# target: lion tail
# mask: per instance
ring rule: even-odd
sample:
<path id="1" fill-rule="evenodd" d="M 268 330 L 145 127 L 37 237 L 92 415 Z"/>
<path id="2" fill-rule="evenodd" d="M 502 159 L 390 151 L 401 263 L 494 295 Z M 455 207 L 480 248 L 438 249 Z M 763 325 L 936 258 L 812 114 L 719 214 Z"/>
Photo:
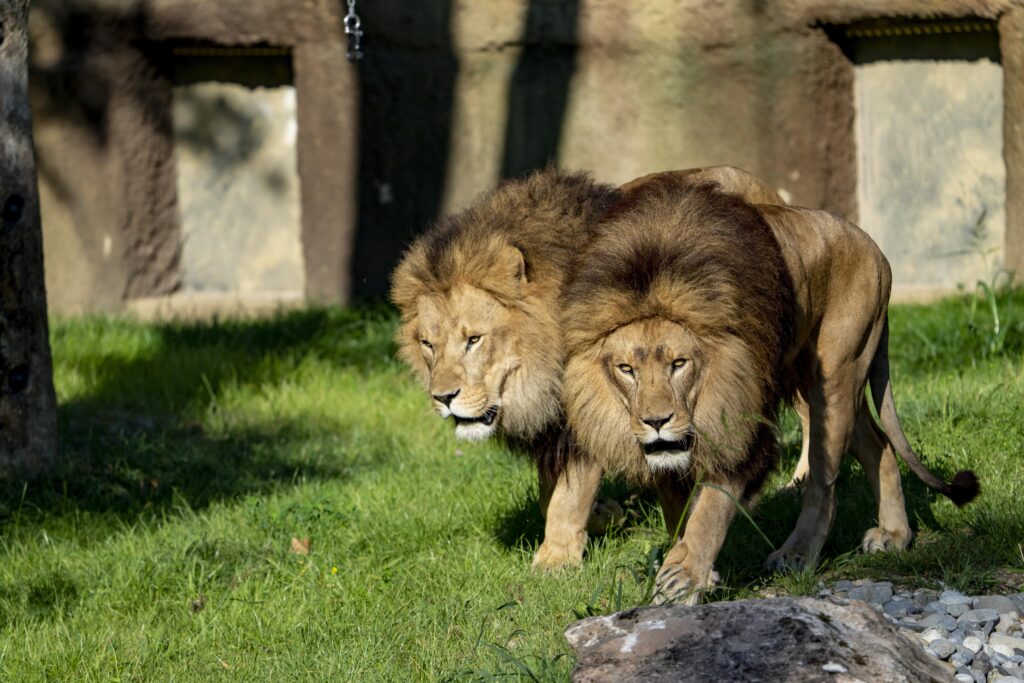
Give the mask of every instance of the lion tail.
<path id="1" fill-rule="evenodd" d="M 910 445 L 903 431 L 895 408 L 891 384 L 888 357 L 888 339 L 889 327 L 886 319 L 878 346 L 871 364 L 869 376 L 872 396 L 881 424 L 882 429 L 896 450 L 914 474 L 926 485 L 947 497 L 958 506 L 962 506 L 974 499 L 980 493 L 980 486 L 976 474 L 970 470 L 962 470 L 957 472 L 950 483 L 946 483 L 934 475 L 921 461 Z"/>

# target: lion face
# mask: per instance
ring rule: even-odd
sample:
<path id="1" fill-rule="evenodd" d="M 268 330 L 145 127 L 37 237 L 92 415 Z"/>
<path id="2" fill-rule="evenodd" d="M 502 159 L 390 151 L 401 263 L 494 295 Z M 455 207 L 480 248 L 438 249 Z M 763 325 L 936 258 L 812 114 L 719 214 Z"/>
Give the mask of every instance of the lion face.
<path id="1" fill-rule="evenodd" d="M 422 359 L 429 372 L 428 386 L 434 410 L 443 418 L 454 417 L 457 438 L 480 440 L 488 438 L 495 432 L 502 407 L 502 391 L 508 375 L 519 366 L 512 347 L 514 333 L 510 311 L 482 290 L 462 284 L 447 295 L 422 295 L 417 304 L 417 336 Z"/>
<path id="2" fill-rule="evenodd" d="M 698 436 L 694 418 L 701 383 L 702 359 L 696 338 L 681 324 L 660 319 L 648 319 L 620 327 L 606 338 L 603 358 L 608 376 L 627 410 L 632 433 L 642 448 L 647 464 L 652 471 L 664 470 L 687 471 L 692 464 L 692 455 Z"/>

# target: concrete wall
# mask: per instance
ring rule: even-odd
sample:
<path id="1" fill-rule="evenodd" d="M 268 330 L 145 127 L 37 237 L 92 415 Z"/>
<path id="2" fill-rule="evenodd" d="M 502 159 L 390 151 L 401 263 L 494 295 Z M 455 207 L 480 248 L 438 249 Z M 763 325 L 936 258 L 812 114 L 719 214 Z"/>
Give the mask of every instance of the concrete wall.
<path id="1" fill-rule="evenodd" d="M 599 179 L 617 183 L 654 170 L 717 163 L 737 164 L 761 175 L 793 201 L 857 220 L 857 162 L 854 60 L 830 27 L 881 19 L 975 17 L 999 21 L 1005 81 L 1007 184 L 1022 176 L 1024 102 L 1019 92 L 1024 46 L 1004 36 L 1021 34 L 1020 0 L 819 0 L 639 0 L 627 3 L 615 0 L 377 0 L 359 3 L 366 56 L 355 68 L 345 63 L 338 2 L 156 0 L 139 5 L 124 0 L 115 17 L 92 14 L 87 30 L 68 18 L 67 6 L 98 8 L 98 0 L 50 1 L 37 4 L 36 69 L 40 103 L 58 103 L 40 118 L 40 155 L 59 180 L 44 198 L 48 260 L 51 301 L 69 301 L 80 308 L 115 307 L 126 298 L 174 293 L 181 285 L 179 198 L 167 179 L 174 177 L 170 138 L 170 88 L 151 52 L 131 52 L 170 41 L 199 40 L 221 45 L 284 45 L 291 51 L 298 112 L 298 167 L 306 292 L 311 299 L 333 301 L 384 294 L 394 262 L 409 239 L 440 213 L 460 207 L 501 179 L 547 163 L 591 169 Z M 1023 208 L 1007 193 L 1006 265 L 1024 269 Z M 153 77 L 121 97 L 108 77 L 104 89 L 68 74 L 92 64 L 93 73 L 149 73 Z M 46 66 L 47 39 L 65 52 L 80 44 L 67 36 L 77 31 L 91 37 L 82 61 L 56 60 L 66 78 L 55 83 Z M 144 156 L 132 131 L 142 126 L 157 143 Z M 133 103 L 116 121 L 105 101 Z M 90 163 L 102 184 L 75 171 Z M 126 188 L 119 198 L 102 189 Z"/>
<path id="2" fill-rule="evenodd" d="M 200 0 L 36 0 L 30 18 L 32 103 L 35 114 L 49 303 L 57 313 L 121 310 L 128 301 L 170 295 L 183 285 L 181 209 L 174 152 L 173 87 L 180 74 L 175 48 L 182 45 L 253 48 L 256 56 L 269 45 L 283 48 L 295 86 L 298 124 L 296 160 L 301 187 L 301 229 L 306 297 L 312 300 L 347 300 L 354 211 L 355 74 L 345 59 L 338 3 L 327 0 L 226 0 L 214 3 Z"/>

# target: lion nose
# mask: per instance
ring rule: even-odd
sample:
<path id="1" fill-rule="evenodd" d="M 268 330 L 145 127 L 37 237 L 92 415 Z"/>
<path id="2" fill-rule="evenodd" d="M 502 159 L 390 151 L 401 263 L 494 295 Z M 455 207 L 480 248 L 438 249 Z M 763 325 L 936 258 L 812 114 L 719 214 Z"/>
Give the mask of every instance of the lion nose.
<path id="1" fill-rule="evenodd" d="M 650 426 L 657 432 L 659 431 L 661 427 L 668 423 L 674 415 L 674 413 L 662 418 L 643 419 L 642 421 Z"/>
<path id="2" fill-rule="evenodd" d="M 446 406 L 450 407 L 452 400 L 460 393 L 460 389 L 457 389 L 453 392 L 449 393 L 440 395 L 436 394 L 432 395 L 434 399 Z"/>

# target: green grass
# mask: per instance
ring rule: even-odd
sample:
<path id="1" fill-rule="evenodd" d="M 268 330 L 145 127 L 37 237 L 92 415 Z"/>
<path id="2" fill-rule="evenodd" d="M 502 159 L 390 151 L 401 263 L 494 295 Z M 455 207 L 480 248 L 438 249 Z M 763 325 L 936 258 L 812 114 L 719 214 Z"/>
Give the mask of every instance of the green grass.
<path id="1" fill-rule="evenodd" d="M 542 531 L 531 464 L 498 444 L 456 444 L 449 425 L 432 416 L 424 396 L 393 357 L 390 311 L 302 311 L 264 322 L 149 326 L 103 319 L 54 323 L 52 336 L 63 448 L 60 470 L 49 480 L 0 491 L 0 680 L 488 680 L 495 678 L 566 680 L 574 662 L 561 630 L 578 617 L 638 605 L 649 588 L 651 565 L 664 550 L 666 537 L 652 499 L 609 481 L 607 490 L 628 504 L 630 525 L 591 544 L 584 568 L 557 576 L 534 575 L 528 565 Z M 1024 573 L 1024 419 L 1024 291 L 998 298 L 999 333 L 990 309 L 969 299 L 892 310 L 892 359 L 896 396 L 906 430 L 930 466 L 947 477 L 959 467 L 975 467 L 985 488 L 980 500 L 961 511 L 905 476 L 908 506 L 919 536 L 910 552 L 865 557 L 852 552 L 873 520 L 873 500 L 859 468 L 848 465 L 839 484 L 840 512 L 820 571 L 785 578 L 761 573 L 769 545 L 746 519 L 738 518 L 718 562 L 724 585 L 709 599 L 815 591 L 818 579 L 884 577 L 910 585 L 949 585 L 977 592 L 1019 587 Z M 771 492 L 785 478 L 781 471 L 752 515 L 773 545 L 781 544 L 796 519 L 798 500 Z M 800 446 L 794 418 L 787 416 L 780 428 L 785 454 L 784 470 L 791 470 Z M 291 538 L 310 538 L 311 554 L 290 553 Z"/>

